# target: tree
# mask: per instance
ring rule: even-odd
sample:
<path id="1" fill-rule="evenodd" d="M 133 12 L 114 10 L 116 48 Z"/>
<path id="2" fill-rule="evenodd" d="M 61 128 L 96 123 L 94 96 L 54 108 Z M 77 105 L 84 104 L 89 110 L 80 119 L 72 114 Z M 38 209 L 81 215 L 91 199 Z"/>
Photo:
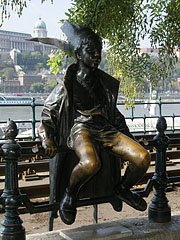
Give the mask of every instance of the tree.
<path id="1" fill-rule="evenodd" d="M 16 74 L 14 67 L 13 67 L 10 65 L 6 65 L 6 66 L 4 69 L 3 67 L 1 71 L 0 69 L 0 77 L 5 78 L 7 79 L 5 80 L 12 80 L 13 78 Z M 1 70 L 1 66 L 0 68 Z"/>
<path id="2" fill-rule="evenodd" d="M 144 82 L 148 79 L 154 86 L 161 78 L 164 82 L 171 73 L 174 65 L 177 59 L 174 51 L 175 47 L 180 47 L 180 36 L 179 32 L 180 26 L 180 0 L 151 0 L 147 1 L 143 0 L 108 0 L 101 0 L 97 1 L 89 0 L 74 0 L 72 3 L 72 7 L 68 10 L 67 15 L 69 21 L 84 25 L 89 26 L 100 35 L 103 39 L 107 39 L 108 48 L 108 58 L 114 73 L 114 76 L 120 80 L 120 84 L 121 90 L 127 99 L 127 103 L 130 103 L 138 93 L 137 88 L 142 89 Z M 140 54 L 140 40 L 145 38 L 147 35 L 150 39 L 151 47 L 159 49 L 159 56 L 158 61 L 152 62 L 149 54 Z"/>
<path id="3" fill-rule="evenodd" d="M 56 80 L 52 80 L 48 82 L 45 87 L 45 91 L 47 92 L 51 92 L 56 85 L 57 85 L 57 81 Z"/>
<path id="4" fill-rule="evenodd" d="M 12 11 L 16 12 L 19 17 L 22 15 L 23 9 L 27 7 L 27 2 L 32 0 L 0 0 L 0 12 L 1 16 L 0 27 L 1 27 L 4 21 L 4 19 L 9 18 L 11 14 L 11 10 Z M 47 0 L 40 0 L 41 2 L 42 3 L 46 1 Z M 51 1 L 52 4 L 53 2 L 53 0 L 49 0 Z"/>
<path id="5" fill-rule="evenodd" d="M 35 83 L 31 85 L 30 90 L 31 92 L 38 93 L 43 93 L 44 91 L 44 84 L 42 83 Z"/>
<path id="6" fill-rule="evenodd" d="M 5 68 L 4 71 L 5 78 L 8 80 L 12 80 L 13 76 L 14 78 L 15 72 L 14 68 L 7 67 L 9 68 Z"/>
<path id="7" fill-rule="evenodd" d="M 23 66 L 23 70 L 28 71 L 34 71 L 39 72 L 40 70 L 40 69 L 44 68 L 48 69 L 47 62 L 49 58 L 47 53 L 42 53 L 37 51 L 33 52 L 28 51 L 24 51 L 24 52 L 18 54 L 18 60 L 17 58 L 18 65 L 22 65 Z"/>
<path id="8" fill-rule="evenodd" d="M 180 47 L 180 36 L 179 32 L 180 26 L 180 0 L 72 0 L 72 7 L 68 10 L 66 14 L 70 22 L 77 23 L 85 26 L 89 26 L 103 38 L 107 40 L 108 50 L 107 56 L 115 77 L 120 80 L 120 87 L 127 100 L 127 103 L 131 103 L 137 95 L 138 93 L 137 89 L 143 89 L 144 82 L 149 80 L 153 86 L 160 80 L 165 81 L 172 72 L 174 64 L 175 64 L 177 59 L 174 51 L 175 47 Z M 149 54 L 140 54 L 140 40 L 145 38 L 147 35 L 150 39 L 151 47 L 159 49 L 159 57 L 157 63 L 151 62 Z M 15 1 L 6 1 L 1 0 L 1 4 L 7 8 L 8 3 L 12 2 L 13 6 L 21 8 L 18 14 L 21 14 L 23 7 L 26 1 L 21 0 Z M 5 11 L 3 7 L 2 10 L 5 18 Z"/>

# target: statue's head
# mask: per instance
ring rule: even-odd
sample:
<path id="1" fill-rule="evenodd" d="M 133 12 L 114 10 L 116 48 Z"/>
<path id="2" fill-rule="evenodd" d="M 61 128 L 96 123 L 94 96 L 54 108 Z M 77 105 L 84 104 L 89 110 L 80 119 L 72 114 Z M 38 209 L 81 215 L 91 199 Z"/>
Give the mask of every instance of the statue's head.
<path id="1" fill-rule="evenodd" d="M 85 28 L 81 30 L 81 32 L 79 42 L 79 43 L 75 50 L 75 54 L 78 61 L 82 61 L 88 66 L 92 68 L 96 68 L 99 66 L 101 59 L 102 42 L 100 38 L 90 29 Z"/>
<path id="2" fill-rule="evenodd" d="M 100 37 L 89 28 L 85 27 L 82 27 L 76 24 L 73 24 L 68 21 L 65 21 L 61 27 L 62 30 L 67 37 L 69 41 L 58 40 L 60 39 L 48 38 L 34 38 L 26 39 L 30 41 L 35 41 L 47 44 L 53 45 L 57 47 L 63 51 L 69 56 L 72 56 L 76 58 L 78 62 L 82 61 L 83 62 L 90 67 L 95 68 L 97 68 L 101 60 L 101 56 L 102 42 Z"/>
<path id="3" fill-rule="evenodd" d="M 100 37 L 96 34 L 89 28 L 81 27 L 78 25 L 72 24 L 67 21 L 63 24 L 62 28 L 63 32 L 67 35 L 68 41 L 72 48 L 77 59 L 77 61 L 82 61 L 87 65 L 90 67 L 95 68 L 100 64 L 101 59 L 102 41 Z"/>

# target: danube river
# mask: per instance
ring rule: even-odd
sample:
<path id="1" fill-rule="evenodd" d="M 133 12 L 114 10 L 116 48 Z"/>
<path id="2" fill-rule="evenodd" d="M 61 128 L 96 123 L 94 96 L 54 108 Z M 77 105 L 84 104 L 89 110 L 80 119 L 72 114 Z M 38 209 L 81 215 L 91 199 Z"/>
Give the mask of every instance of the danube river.
<path id="1" fill-rule="evenodd" d="M 146 103 L 142 104 L 137 104 L 133 110 L 132 112 L 132 109 L 126 110 L 125 109 L 124 105 L 118 105 L 117 107 L 126 118 L 131 118 L 131 120 L 127 120 L 127 123 L 131 130 L 131 131 L 135 131 L 138 129 L 140 132 L 143 128 L 143 123 L 144 125 L 143 119 L 132 119 L 135 117 L 145 117 L 143 116 L 150 117 L 151 115 L 151 120 L 150 118 L 146 120 L 146 123 L 147 127 L 151 128 L 155 128 L 156 122 L 157 122 L 157 118 L 160 114 L 160 110 L 159 105 L 155 105 L 155 100 L 151 105 Z M 2 106 L 1 104 L 0 109 L 0 121 L 1 127 L 4 126 L 4 122 L 6 122 L 10 117 L 10 119 L 15 121 L 19 120 L 24 121 L 31 121 L 32 119 L 32 110 L 31 106 L 18 106 L 20 107 L 14 106 Z M 161 107 L 161 112 L 162 116 L 165 116 L 168 123 L 169 130 L 170 129 L 172 129 L 173 123 L 172 117 L 174 113 L 174 115 L 179 117 L 175 117 L 174 124 L 176 128 L 180 129 L 180 103 L 180 99 L 176 100 L 172 99 L 174 100 L 171 100 L 167 101 L 167 104 L 162 104 Z M 40 120 L 41 113 L 42 109 L 42 106 L 37 106 L 35 109 L 35 116 L 36 120 Z M 21 124 L 19 122 L 18 126 L 21 130 L 26 130 L 31 128 L 31 123 Z M 163 99 L 162 103 L 165 102 Z M 38 124 L 37 122 L 36 127 Z"/>

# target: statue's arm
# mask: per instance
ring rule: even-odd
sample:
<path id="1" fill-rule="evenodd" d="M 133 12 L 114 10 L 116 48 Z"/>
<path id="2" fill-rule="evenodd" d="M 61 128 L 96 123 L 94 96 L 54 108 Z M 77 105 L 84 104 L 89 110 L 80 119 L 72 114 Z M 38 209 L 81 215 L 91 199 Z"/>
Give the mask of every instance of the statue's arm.
<path id="1" fill-rule="evenodd" d="M 56 118 L 52 116 L 52 108 L 51 108 L 47 105 L 46 104 L 43 108 L 41 116 L 41 120 L 40 127 L 38 129 L 38 134 L 41 140 L 48 139 L 52 139 L 50 140 L 55 141 L 56 135 L 56 124 L 54 120 Z"/>
<path id="2" fill-rule="evenodd" d="M 126 123 L 125 118 L 123 114 L 119 112 L 119 111 L 116 107 L 115 114 L 115 121 L 114 125 L 118 131 L 122 132 L 122 133 L 131 138 L 134 140 L 135 140 L 134 136 L 131 134 L 129 129 Z"/>
<path id="3" fill-rule="evenodd" d="M 39 42 L 45 44 L 53 45 L 59 48 L 61 48 L 63 43 L 65 42 L 55 38 L 40 38 L 36 37 L 34 38 L 30 38 L 25 40 L 32 41 L 34 41 Z"/>
<path id="4" fill-rule="evenodd" d="M 56 155 L 57 149 L 56 138 L 57 138 L 56 134 L 57 130 L 56 123 L 53 115 L 52 114 L 52 109 L 48 108 L 48 106 L 44 106 L 42 113 L 42 117 L 40 125 L 38 129 L 38 135 L 41 141 L 42 141 L 42 145 L 45 150 L 46 155 L 50 157 L 52 157 Z"/>
<path id="5" fill-rule="evenodd" d="M 57 147 L 58 127 L 59 112 L 60 104 L 58 100 L 58 95 L 56 90 L 60 87 L 58 85 L 49 96 L 44 105 L 41 116 L 41 121 L 40 125 L 38 129 L 38 135 L 39 137 L 42 142 L 42 146 L 44 147 L 46 153 L 49 157 L 53 157 L 56 153 Z"/>

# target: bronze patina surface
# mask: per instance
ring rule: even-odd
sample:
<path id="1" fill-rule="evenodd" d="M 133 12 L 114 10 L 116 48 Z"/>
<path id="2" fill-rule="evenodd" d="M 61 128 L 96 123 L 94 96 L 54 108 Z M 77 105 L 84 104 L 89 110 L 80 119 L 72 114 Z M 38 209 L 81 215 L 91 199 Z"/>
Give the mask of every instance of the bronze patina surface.
<path id="1" fill-rule="evenodd" d="M 75 221 L 76 213 L 76 203 L 81 188 L 95 175 L 100 171 L 102 163 L 100 156 L 101 149 L 106 149 L 122 159 L 129 161 L 129 165 L 126 170 L 125 174 L 119 183 L 113 187 L 113 191 L 116 197 L 138 210 L 143 211 L 147 208 L 146 202 L 136 193 L 130 191 L 130 188 L 140 180 L 144 175 L 150 163 L 150 155 L 134 138 L 131 134 L 126 124 L 124 116 L 119 112 L 116 106 L 119 85 L 118 81 L 98 68 L 101 60 L 102 40 L 91 29 L 72 24 L 67 21 L 63 24 L 62 29 L 68 38 L 68 42 L 64 42 L 57 39 L 47 38 L 33 38 L 32 40 L 55 45 L 76 58 L 76 63 L 69 66 L 64 77 L 64 81 L 58 84 L 46 100 L 42 113 L 42 118 L 39 130 L 39 135 L 41 139 L 47 155 L 53 158 L 50 168 L 51 178 L 53 174 L 56 174 L 56 187 L 51 194 L 50 198 L 61 200 L 59 212 L 62 220 L 67 224 L 71 224 Z M 58 176 L 63 169 L 54 159 L 58 156 L 62 159 L 65 153 L 60 151 L 60 147 L 66 147 L 75 152 L 78 159 L 77 163 L 73 167 L 68 180 L 65 184 L 66 190 L 58 196 L 55 192 L 58 187 Z"/>

